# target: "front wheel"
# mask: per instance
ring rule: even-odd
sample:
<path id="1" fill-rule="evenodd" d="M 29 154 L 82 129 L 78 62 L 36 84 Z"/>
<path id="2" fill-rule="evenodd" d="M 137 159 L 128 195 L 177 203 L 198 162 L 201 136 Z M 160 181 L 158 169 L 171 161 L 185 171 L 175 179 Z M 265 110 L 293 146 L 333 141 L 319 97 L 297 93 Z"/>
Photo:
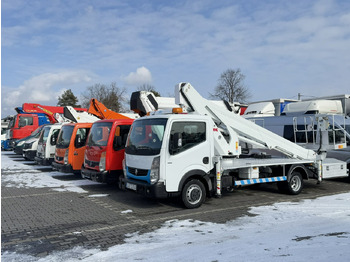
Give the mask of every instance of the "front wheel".
<path id="1" fill-rule="evenodd" d="M 185 207 L 190 208 L 190 209 L 199 207 L 205 201 L 206 195 L 206 191 L 204 186 L 202 182 L 197 179 L 192 179 L 187 182 L 183 188 L 181 196 L 182 197 L 182 201 L 185 206 Z"/>

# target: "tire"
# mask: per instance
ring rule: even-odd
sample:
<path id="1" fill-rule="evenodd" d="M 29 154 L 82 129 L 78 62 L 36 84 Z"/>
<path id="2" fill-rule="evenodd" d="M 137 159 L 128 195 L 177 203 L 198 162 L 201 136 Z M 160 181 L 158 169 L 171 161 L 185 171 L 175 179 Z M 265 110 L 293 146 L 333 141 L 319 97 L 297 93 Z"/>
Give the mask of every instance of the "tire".
<path id="1" fill-rule="evenodd" d="M 204 186 L 202 182 L 197 179 L 192 179 L 187 182 L 183 188 L 181 195 L 183 204 L 186 206 L 184 207 L 191 209 L 199 207 L 205 201 L 206 195 L 206 191 Z"/>
<path id="2" fill-rule="evenodd" d="M 292 194 L 293 195 L 297 195 L 302 191 L 304 184 L 302 176 L 299 172 L 293 172 L 291 175 L 291 176 L 288 183 L 287 182 L 287 187 L 288 193 Z"/>
<path id="3" fill-rule="evenodd" d="M 278 181 L 277 186 L 280 192 L 283 193 L 294 195 L 298 195 L 302 190 L 304 185 L 304 182 L 302 176 L 299 172 L 293 172 L 290 178 L 288 183 L 287 181 L 279 182 Z"/>

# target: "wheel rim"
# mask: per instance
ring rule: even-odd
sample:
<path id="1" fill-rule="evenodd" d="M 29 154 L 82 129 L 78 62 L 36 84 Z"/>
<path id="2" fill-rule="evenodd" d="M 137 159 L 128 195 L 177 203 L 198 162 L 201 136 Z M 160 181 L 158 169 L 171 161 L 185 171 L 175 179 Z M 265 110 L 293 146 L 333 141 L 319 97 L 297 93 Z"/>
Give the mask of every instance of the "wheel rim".
<path id="1" fill-rule="evenodd" d="M 297 176 L 293 176 L 295 177 L 292 177 L 290 181 L 290 185 L 291 189 L 295 192 L 299 190 L 301 186 L 301 181 L 299 177 Z"/>
<path id="2" fill-rule="evenodd" d="M 201 188 L 197 185 L 193 185 L 189 186 L 186 192 L 186 197 L 188 202 L 192 205 L 198 204 L 201 200 L 202 196 L 202 192 Z"/>

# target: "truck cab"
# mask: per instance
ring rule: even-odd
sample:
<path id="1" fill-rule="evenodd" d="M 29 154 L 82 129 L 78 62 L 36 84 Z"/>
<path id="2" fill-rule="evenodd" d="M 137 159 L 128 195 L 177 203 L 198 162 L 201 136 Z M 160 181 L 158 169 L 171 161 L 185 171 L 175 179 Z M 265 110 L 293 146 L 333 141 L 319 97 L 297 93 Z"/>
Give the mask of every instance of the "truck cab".
<path id="1" fill-rule="evenodd" d="M 9 124 L 8 136 L 7 145 L 8 149 L 13 149 L 14 146 L 16 141 L 20 139 L 28 136 L 34 131 L 41 125 L 45 124 L 50 123 L 46 116 L 43 114 L 17 114 Z"/>
<path id="2" fill-rule="evenodd" d="M 86 147 L 86 142 L 92 123 L 71 123 L 63 125 L 59 133 L 56 146 L 54 163 L 53 161 L 52 164 L 53 169 L 66 173 L 70 173 L 79 174 L 84 161 L 84 155 Z"/>
<path id="3" fill-rule="evenodd" d="M 201 181 L 203 185 L 208 184 L 211 191 L 212 185 L 208 183 L 210 174 L 213 175 L 213 168 L 214 144 L 213 137 L 207 134 L 213 129 L 212 121 L 208 116 L 193 115 L 166 115 L 162 116 L 153 116 L 136 119 L 130 131 L 125 150 L 125 162 L 126 188 L 151 197 L 162 198 L 179 195 L 188 177 L 192 177 Z"/>
<path id="4" fill-rule="evenodd" d="M 81 171 L 82 177 L 91 180 L 104 183 L 114 183 L 119 182 L 119 177 L 123 174 L 122 162 L 124 158 L 124 153 L 125 143 L 130 127 L 134 120 L 132 119 L 106 119 L 97 121 L 93 124 L 87 140 L 84 160 L 84 164 Z"/>
<path id="5" fill-rule="evenodd" d="M 44 127 L 43 131 L 42 131 L 38 141 L 37 151 L 35 159 L 36 162 L 41 165 L 51 165 L 51 164 L 54 160 L 56 145 L 58 135 L 60 130 L 62 126 L 62 124 L 51 124 L 53 125 L 48 125 Z"/>

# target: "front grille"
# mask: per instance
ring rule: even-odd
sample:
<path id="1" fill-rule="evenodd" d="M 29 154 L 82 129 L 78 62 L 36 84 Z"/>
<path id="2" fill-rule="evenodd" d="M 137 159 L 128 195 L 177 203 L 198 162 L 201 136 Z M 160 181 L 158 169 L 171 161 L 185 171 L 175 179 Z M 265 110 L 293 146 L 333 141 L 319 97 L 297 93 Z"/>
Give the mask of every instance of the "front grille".
<path id="1" fill-rule="evenodd" d="M 99 162 L 87 160 L 85 158 L 85 164 L 86 164 L 90 167 L 94 167 L 99 166 Z"/>
<path id="2" fill-rule="evenodd" d="M 128 168 L 129 173 L 133 174 L 131 175 L 140 176 L 147 176 L 148 172 L 148 170 L 135 168 L 129 167 Z"/>

